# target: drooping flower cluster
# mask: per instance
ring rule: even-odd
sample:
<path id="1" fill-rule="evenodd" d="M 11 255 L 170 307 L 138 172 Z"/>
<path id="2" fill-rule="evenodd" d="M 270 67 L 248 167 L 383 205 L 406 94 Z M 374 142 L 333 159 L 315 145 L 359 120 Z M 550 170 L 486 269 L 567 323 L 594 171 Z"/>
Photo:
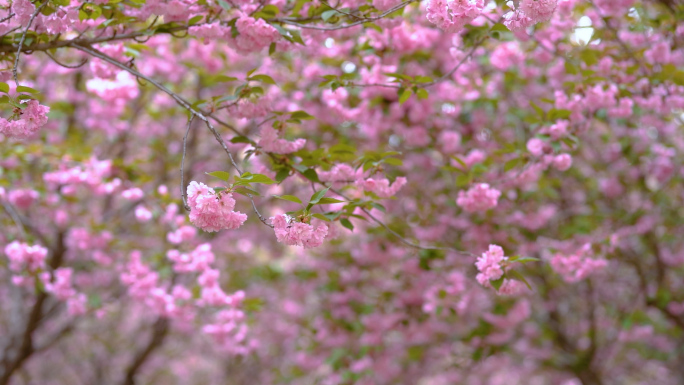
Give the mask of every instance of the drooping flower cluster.
<path id="1" fill-rule="evenodd" d="M 365 180 L 358 181 L 357 185 L 364 189 L 366 191 L 371 192 L 375 194 L 381 198 L 388 198 L 395 195 L 407 182 L 407 179 L 404 177 L 397 177 L 391 185 L 388 179 L 377 179 L 369 178 Z"/>
<path id="2" fill-rule="evenodd" d="M 471 22 L 482 13 L 485 6 L 485 0 L 430 0 L 426 9 L 426 16 L 429 21 L 446 32 L 455 33 L 461 31 L 466 24 Z"/>
<path id="3" fill-rule="evenodd" d="M 191 210 L 189 216 L 192 223 L 201 229 L 208 232 L 215 232 L 224 229 L 238 229 L 246 220 L 248 216 L 240 212 L 233 211 L 236 202 L 232 197 L 232 193 L 217 192 L 202 183 L 192 181 L 187 188 L 187 201 Z"/>
<path id="4" fill-rule="evenodd" d="M 31 100 L 26 103 L 26 107 L 17 112 L 18 119 L 8 120 L 0 117 L 0 133 L 7 137 L 22 140 L 32 137 L 39 129 L 47 123 L 48 119 L 47 114 L 51 108 L 42 105 L 36 100 Z"/>
<path id="5" fill-rule="evenodd" d="M 510 11 L 504 15 L 504 24 L 513 32 L 524 30 L 528 27 L 537 23 L 550 20 L 558 4 L 558 0 L 520 0 L 518 8 Z"/>
<path id="6" fill-rule="evenodd" d="M 483 212 L 488 210 L 497 206 L 499 198 L 501 194 L 499 190 L 492 188 L 487 183 L 481 183 L 475 185 L 467 191 L 460 191 L 456 202 L 458 206 L 462 207 L 466 212 Z"/>
<path id="7" fill-rule="evenodd" d="M 504 272 L 501 263 L 508 259 L 504 254 L 503 250 L 500 246 L 494 245 L 489 245 L 488 251 L 484 252 L 481 257 L 478 258 L 475 265 L 480 273 L 476 276 L 477 281 L 484 286 L 489 286 L 489 280 L 498 280 L 503 276 Z"/>
<path id="8" fill-rule="evenodd" d="M 271 127 L 265 126 L 261 131 L 261 138 L 258 144 L 264 152 L 270 152 L 278 154 L 288 154 L 302 149 L 306 143 L 306 140 L 300 138 L 293 141 L 288 141 L 278 137 L 278 132 Z"/>
<path id="9" fill-rule="evenodd" d="M 325 224 L 320 223 L 315 226 L 305 223 L 297 222 L 291 217 L 285 214 L 281 214 L 270 218 L 278 242 L 291 246 L 300 246 L 306 248 L 314 248 L 320 246 L 328 233 L 328 228 Z"/>
<path id="10" fill-rule="evenodd" d="M 263 19 L 255 19 L 246 15 L 243 15 L 236 20 L 235 26 L 239 33 L 234 39 L 229 40 L 229 44 L 239 52 L 244 53 L 257 52 L 267 47 L 272 43 L 280 39 L 280 33 L 274 27 L 270 25 Z"/>
<path id="11" fill-rule="evenodd" d="M 600 271 L 607 267 L 608 263 L 605 259 L 597 259 L 591 258 L 587 255 L 591 249 L 591 245 L 587 244 L 581 248 L 578 252 L 569 255 L 565 255 L 560 253 L 555 254 L 551 259 L 550 264 L 554 271 L 561 275 L 565 281 L 571 283 L 580 281 L 595 273 Z"/>

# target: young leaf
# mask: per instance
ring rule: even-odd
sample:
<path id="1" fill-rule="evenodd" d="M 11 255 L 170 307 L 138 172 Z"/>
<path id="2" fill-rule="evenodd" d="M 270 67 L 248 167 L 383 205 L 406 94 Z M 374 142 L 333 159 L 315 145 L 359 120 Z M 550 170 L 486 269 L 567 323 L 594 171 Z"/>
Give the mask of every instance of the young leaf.
<path id="1" fill-rule="evenodd" d="M 206 173 L 206 174 L 217 178 L 227 182 L 229 180 L 230 176 L 231 175 L 227 172 L 223 171 L 214 171 L 216 172 L 212 172 Z"/>
<path id="2" fill-rule="evenodd" d="M 254 81 L 259 81 L 263 83 L 269 84 L 276 85 L 276 83 L 271 76 L 263 74 L 260 74 L 249 77 L 247 80 Z"/>
<path id="3" fill-rule="evenodd" d="M 262 174 L 256 174 L 244 173 L 240 179 L 249 183 L 271 184 L 275 184 L 276 182 L 267 176 Z"/>
<path id="4" fill-rule="evenodd" d="M 498 292 L 504 281 L 505 277 L 505 275 L 500 278 L 496 280 L 490 280 L 490 284 L 494 287 L 497 292 Z"/>
<path id="5" fill-rule="evenodd" d="M 528 288 L 528 289 L 532 290 L 532 288 L 528 281 L 526 280 L 524 276 L 517 271 L 513 270 L 511 270 L 506 273 L 513 279 L 523 282 Z"/>
<path id="6" fill-rule="evenodd" d="M 279 199 L 297 203 L 299 204 L 303 204 L 303 203 L 298 197 L 291 195 L 273 195 L 273 197 Z"/>
<path id="7" fill-rule="evenodd" d="M 291 118 L 293 119 L 308 120 L 314 119 L 314 117 L 307 113 L 307 112 L 299 110 L 300 111 L 295 111 L 291 114 Z"/>
<path id="8" fill-rule="evenodd" d="M 256 196 L 260 196 L 259 192 L 257 192 L 257 191 L 247 187 L 238 187 L 233 189 L 233 191 L 242 195 L 249 196 L 249 195 Z"/>
<path id="9" fill-rule="evenodd" d="M 40 93 L 40 91 L 34 89 L 29 87 L 23 86 L 19 86 L 16 88 L 17 92 L 24 93 L 31 93 L 33 94 Z"/>
<path id="10" fill-rule="evenodd" d="M 341 203 L 346 202 L 335 198 L 325 197 L 319 200 L 317 204 L 324 204 Z"/>
<path id="11" fill-rule="evenodd" d="M 411 89 L 405 89 L 400 96 L 399 101 L 400 104 L 402 104 L 405 102 L 412 96 L 413 92 Z"/>
<path id="12" fill-rule="evenodd" d="M 329 189 L 330 188 L 326 188 L 324 189 L 319 191 L 313 194 L 311 198 L 310 199 L 309 204 L 313 204 L 314 205 L 318 203 L 325 195 Z"/>
<path id="13" fill-rule="evenodd" d="M 8 93 L 9 91 L 9 85 L 6 83 L 2 82 L 1 84 L 0 82 L 0 92 Z"/>
<path id="14" fill-rule="evenodd" d="M 509 259 L 509 262 L 516 262 L 523 263 L 540 261 L 540 259 L 532 257 L 528 257 L 514 256 Z"/>
<path id="15" fill-rule="evenodd" d="M 324 215 L 319 213 L 316 213 L 312 215 L 312 216 L 318 219 L 329 222 L 332 220 L 330 219 Z"/>
<path id="16" fill-rule="evenodd" d="M 354 227 L 352 223 L 346 218 L 341 218 L 340 221 L 341 225 L 346 228 L 353 232 Z"/>

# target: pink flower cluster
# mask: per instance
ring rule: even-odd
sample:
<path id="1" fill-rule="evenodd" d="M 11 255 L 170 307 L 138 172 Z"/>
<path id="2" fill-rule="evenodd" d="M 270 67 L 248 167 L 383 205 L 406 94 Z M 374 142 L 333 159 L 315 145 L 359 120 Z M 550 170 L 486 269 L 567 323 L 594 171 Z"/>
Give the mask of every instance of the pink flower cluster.
<path id="1" fill-rule="evenodd" d="M 25 269 L 31 272 L 44 268 L 48 250 L 44 247 L 37 245 L 30 246 L 25 243 L 21 243 L 17 241 L 14 241 L 5 246 L 4 251 L 9 260 L 9 269 L 15 272 L 20 272 Z"/>
<path id="2" fill-rule="evenodd" d="M 92 58 L 90 61 L 90 69 L 95 77 L 106 79 L 114 79 L 120 70 L 116 67 L 108 63 L 96 58 Z M 112 44 L 98 47 L 98 50 L 110 57 L 111 57 L 120 62 L 125 61 L 125 56 L 124 54 L 125 48 L 123 44 L 119 43 L 120 44 Z"/>
<path id="3" fill-rule="evenodd" d="M 242 99 L 228 107 L 228 112 L 236 118 L 250 119 L 262 117 L 266 116 L 272 109 L 271 106 L 271 99 L 267 96 L 263 96 L 257 99 Z"/>
<path id="4" fill-rule="evenodd" d="M 167 258 L 173 262 L 173 270 L 180 273 L 193 272 L 202 272 L 208 269 L 214 261 L 215 257 L 211 249 L 211 245 L 207 243 L 200 245 L 188 254 L 174 249 L 167 251 Z"/>
<path id="5" fill-rule="evenodd" d="M 264 127 L 261 131 L 261 138 L 258 144 L 262 149 L 264 151 L 279 154 L 287 154 L 298 151 L 303 148 L 306 143 L 306 139 L 297 139 L 294 141 L 288 141 L 284 139 L 280 139 L 276 130 L 271 127 Z"/>
<path id="6" fill-rule="evenodd" d="M 446 32 L 452 33 L 459 32 L 467 24 L 471 22 L 482 13 L 485 6 L 485 0 L 430 0 L 426 9 L 426 16 L 429 21 Z"/>
<path id="7" fill-rule="evenodd" d="M 323 182 L 342 183 L 351 183 L 356 181 L 361 178 L 363 173 L 362 169 L 356 170 L 350 166 L 346 164 L 336 164 L 328 171 L 319 171 L 318 174 L 319 179 Z"/>
<path id="8" fill-rule="evenodd" d="M 504 251 L 500 246 L 494 245 L 489 245 L 488 251 L 484 252 L 481 257 L 478 258 L 475 264 L 480 273 L 476 277 L 477 281 L 484 286 L 489 287 L 489 281 L 500 279 L 504 273 L 501 263 L 507 260 L 508 258 L 504 256 Z"/>
<path id="9" fill-rule="evenodd" d="M 239 52 L 244 53 L 258 52 L 265 48 L 270 46 L 271 43 L 275 42 L 281 38 L 280 33 L 263 19 L 255 19 L 246 15 L 241 15 L 234 25 L 240 34 L 233 39 L 229 40 L 229 44 Z"/>
<path id="10" fill-rule="evenodd" d="M 518 8 L 510 11 L 504 15 L 504 24 L 513 32 L 524 30 L 528 27 L 537 23 L 550 20 L 558 4 L 558 0 L 520 0 Z"/>
<path id="11" fill-rule="evenodd" d="M 46 292 L 51 294 L 61 301 L 66 301 L 67 307 L 67 312 L 71 315 L 83 315 L 86 311 L 86 305 L 87 299 L 85 294 L 77 292 L 72 285 L 73 268 L 57 268 L 52 275 L 52 281 L 50 278 L 50 274 L 46 272 L 41 274 L 40 278 L 43 283 Z"/>
<path id="12" fill-rule="evenodd" d="M 8 120 L 0 117 L 0 133 L 10 138 L 23 140 L 31 137 L 43 126 L 47 123 L 48 119 L 47 114 L 50 110 L 50 108 L 42 105 L 36 100 L 30 100 L 24 109 L 19 112 L 19 119 L 15 120 Z"/>
<path id="13" fill-rule="evenodd" d="M 371 192 L 375 194 L 381 198 L 388 198 L 395 195 L 407 182 L 407 179 L 404 177 L 397 177 L 391 185 L 388 179 L 377 179 L 369 178 L 365 180 L 358 181 L 357 185 L 362 188 L 366 191 Z"/>
<path id="14" fill-rule="evenodd" d="M 270 218 L 278 242 L 292 246 L 300 246 L 306 248 L 312 248 L 320 246 L 328 233 L 328 228 L 325 224 L 319 223 L 315 228 L 313 225 L 300 222 L 293 221 L 293 218 L 285 214 L 281 214 Z"/>
<path id="15" fill-rule="evenodd" d="M 236 202 L 232 197 L 232 193 L 224 193 L 220 192 L 216 193 L 210 188 L 204 184 L 192 181 L 187 189 L 187 200 L 191 210 L 189 215 L 191 223 L 203 230 L 209 232 L 215 232 L 224 229 L 238 229 L 246 220 L 248 216 L 240 212 L 233 211 Z"/>
<path id="16" fill-rule="evenodd" d="M 607 267 L 608 263 L 605 259 L 597 259 L 589 258 L 587 255 L 591 248 L 589 243 L 577 252 L 573 254 L 565 255 L 559 253 L 554 255 L 550 262 L 552 269 L 562 276 L 565 281 L 570 283 L 580 281 L 597 272 Z"/>
<path id="17" fill-rule="evenodd" d="M 7 195 L 8 200 L 15 206 L 21 209 L 27 209 L 39 198 L 39 194 L 37 191 L 29 189 L 19 189 L 10 191 Z"/>
<path id="18" fill-rule="evenodd" d="M 458 206 L 462 207 L 466 212 L 483 212 L 488 210 L 497 206 L 499 198 L 501 194 L 499 190 L 492 188 L 486 183 L 480 183 L 482 184 L 477 184 L 471 188 L 466 192 L 460 191 L 456 202 Z"/>

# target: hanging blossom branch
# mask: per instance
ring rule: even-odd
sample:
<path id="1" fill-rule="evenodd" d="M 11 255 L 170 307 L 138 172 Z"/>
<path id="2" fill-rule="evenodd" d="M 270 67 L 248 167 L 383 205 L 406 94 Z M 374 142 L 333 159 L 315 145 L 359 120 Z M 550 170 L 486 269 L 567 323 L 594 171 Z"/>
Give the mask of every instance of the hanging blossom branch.
<path id="1" fill-rule="evenodd" d="M 158 82 L 150 78 L 136 70 L 123 64 L 99 51 L 92 48 L 83 46 L 76 44 L 70 46 L 81 51 L 82 51 L 116 66 L 133 75 L 150 83 L 160 90 L 172 97 L 178 104 L 190 112 L 192 116 L 196 117 L 203 121 L 214 136 L 216 140 L 221 146 L 228 156 L 232 165 L 241 177 L 243 173 L 237 164 L 232 154 L 220 134 L 212 124 L 204 112 L 194 109 L 190 103 L 177 94 Z M 254 201 L 253 195 L 247 194 L 254 210 L 261 222 L 270 227 L 272 226 L 261 214 L 258 210 Z M 187 209 L 187 203 L 184 201 L 185 208 Z"/>

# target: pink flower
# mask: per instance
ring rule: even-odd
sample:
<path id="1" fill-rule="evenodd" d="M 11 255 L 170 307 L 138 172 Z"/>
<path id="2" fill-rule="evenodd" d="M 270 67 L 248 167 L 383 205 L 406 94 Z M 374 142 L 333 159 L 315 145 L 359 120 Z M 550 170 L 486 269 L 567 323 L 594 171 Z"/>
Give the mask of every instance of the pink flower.
<path id="1" fill-rule="evenodd" d="M 138 205 L 135 210 L 135 215 L 136 219 L 140 222 L 148 222 L 152 219 L 153 215 L 152 212 L 142 205 Z"/>
<path id="2" fill-rule="evenodd" d="M 50 108 L 39 104 L 38 100 L 30 100 L 24 109 L 20 113 L 19 120 L 15 120 L 9 121 L 0 117 L 0 133 L 8 137 L 23 140 L 32 136 L 43 126 L 48 122 L 47 114 L 50 110 Z"/>
<path id="3" fill-rule="evenodd" d="M 429 21 L 446 32 L 452 33 L 459 32 L 464 26 L 472 21 L 481 14 L 485 6 L 485 0 L 430 0 L 426 8 L 426 16 Z"/>
<path id="4" fill-rule="evenodd" d="M 456 202 L 458 206 L 462 207 L 466 212 L 474 212 L 478 211 L 483 212 L 497 206 L 501 193 L 498 189 L 490 188 L 488 184 L 481 183 L 474 186 L 466 192 L 460 191 Z"/>
<path id="5" fill-rule="evenodd" d="M 292 218 L 283 214 L 270 218 L 278 242 L 293 246 L 300 246 L 306 248 L 312 248 L 320 246 L 328 233 L 328 228 L 325 224 L 319 223 L 316 227 L 305 223 L 292 221 Z"/>
<path id="6" fill-rule="evenodd" d="M 27 209 L 39 198 L 39 194 L 37 191 L 28 189 L 22 189 L 18 190 L 13 190 L 8 193 L 8 200 L 14 205 L 19 208 L 23 209 Z"/>
<path id="7" fill-rule="evenodd" d="M 179 272 L 203 272 L 209 269 L 211 265 L 214 261 L 215 257 L 211 249 L 211 245 L 207 243 L 200 245 L 188 254 L 183 254 L 176 250 L 169 250 L 167 253 L 167 258 L 173 262 L 174 266 L 174 271 Z"/>
<path id="8" fill-rule="evenodd" d="M 306 139 L 297 139 L 291 142 L 284 139 L 279 139 L 277 130 L 267 126 L 261 129 L 261 138 L 258 144 L 264 152 L 270 152 L 278 154 L 287 154 L 298 151 L 303 148 L 306 143 Z"/>
<path id="9" fill-rule="evenodd" d="M 366 191 L 374 193 L 381 198 L 388 198 L 395 195 L 407 182 L 407 179 L 404 177 L 398 177 L 391 186 L 389 180 L 385 179 L 381 179 L 377 180 L 372 178 L 356 182 L 361 187 Z"/>
<path id="10" fill-rule="evenodd" d="M 15 0 L 12 4 L 12 9 L 17 17 L 17 21 L 21 24 L 27 23 L 30 19 L 32 15 L 35 10 L 35 6 L 28 0 Z"/>
<path id="11" fill-rule="evenodd" d="M 481 257 L 479 257 L 475 264 L 479 272 L 476 278 L 480 284 L 484 285 L 491 280 L 496 280 L 502 277 L 504 272 L 501 266 L 501 263 L 509 258 L 504 256 L 504 251 L 500 246 L 494 245 L 489 245 L 488 251 L 484 252 Z"/>
<path id="12" fill-rule="evenodd" d="M 571 167 L 572 163 L 572 157 L 568 154 L 559 154 L 553 158 L 553 164 L 556 169 L 560 171 L 565 171 L 569 169 Z"/>
<path id="13" fill-rule="evenodd" d="M 13 241 L 5 247 L 4 251 L 9 260 L 9 269 L 17 273 L 27 268 L 30 272 L 34 272 L 39 269 L 44 268 L 48 250 L 40 245 L 36 245 L 30 246 L 25 243 L 21 243 L 17 241 Z"/>
<path id="14" fill-rule="evenodd" d="M 558 0 L 520 0 L 520 10 L 531 19 L 536 23 L 550 20 L 557 6 Z"/>
<path id="15" fill-rule="evenodd" d="M 545 146 L 545 142 L 542 140 L 538 138 L 533 138 L 529 140 L 528 141 L 526 147 L 531 154 L 538 157 L 542 155 L 544 151 Z"/>
<path id="16" fill-rule="evenodd" d="M 248 216 L 240 212 L 233 211 L 235 203 L 231 193 L 216 193 L 210 188 L 204 184 L 193 181 L 187 188 L 188 204 L 191 209 L 189 217 L 191 222 L 196 226 L 205 231 L 210 232 L 214 232 L 224 229 L 238 229 L 246 220 Z"/>
<path id="17" fill-rule="evenodd" d="M 132 188 L 130 189 L 124 190 L 121 194 L 122 197 L 127 200 L 132 201 L 138 200 L 143 198 L 144 194 L 142 190 L 138 188 Z"/>
<path id="18" fill-rule="evenodd" d="M 280 33 L 263 19 L 255 19 L 243 14 L 238 19 L 235 24 L 239 34 L 233 39 L 228 42 L 240 53 L 258 52 L 267 47 L 281 38 Z"/>
<path id="19" fill-rule="evenodd" d="M 586 245 L 577 252 L 569 255 L 557 254 L 554 255 L 550 262 L 552 269 L 562 276 L 566 282 L 576 282 L 582 280 L 595 273 L 607 267 L 608 263 L 605 259 L 594 259 L 590 258 L 586 255 L 590 250 L 590 245 Z"/>

